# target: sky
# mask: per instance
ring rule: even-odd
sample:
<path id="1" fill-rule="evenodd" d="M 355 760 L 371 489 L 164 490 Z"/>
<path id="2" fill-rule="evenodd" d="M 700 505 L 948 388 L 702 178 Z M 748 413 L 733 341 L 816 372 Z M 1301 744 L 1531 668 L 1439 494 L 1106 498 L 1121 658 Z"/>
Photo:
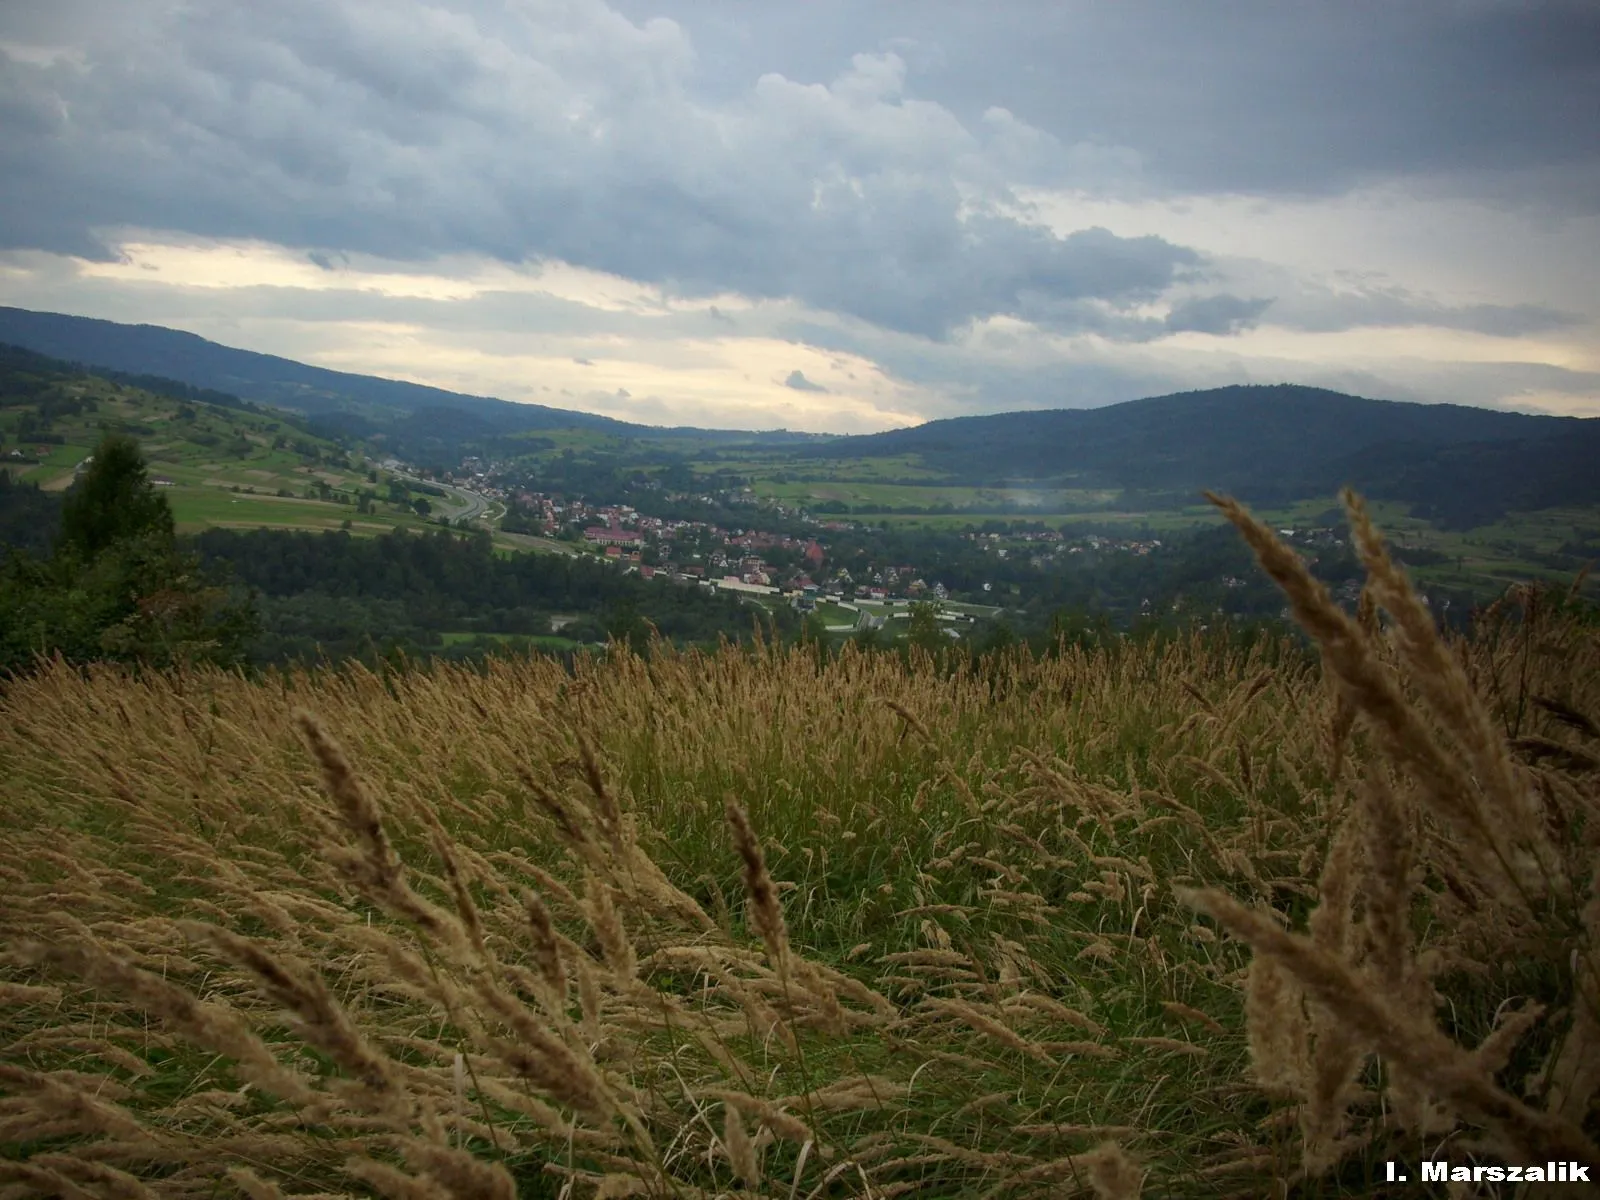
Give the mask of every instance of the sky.
<path id="1" fill-rule="evenodd" d="M 0 13 L 0 304 L 185 329 L 226 344 L 335 368 L 657 424 L 855 433 L 975 413 L 1090 406 L 1225 384 L 1295 382 L 1381 397 L 1600 417 L 1600 6 L 1589 0 L 1004 0 L 73 0 L 5 0 Z"/>

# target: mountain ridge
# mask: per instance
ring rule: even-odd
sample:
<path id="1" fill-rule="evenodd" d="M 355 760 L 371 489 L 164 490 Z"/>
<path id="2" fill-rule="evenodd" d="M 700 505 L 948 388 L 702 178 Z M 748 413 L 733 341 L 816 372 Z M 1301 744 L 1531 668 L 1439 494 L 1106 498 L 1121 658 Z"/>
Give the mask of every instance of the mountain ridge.
<path id="1" fill-rule="evenodd" d="M 1348 484 L 1377 497 L 1404 500 L 1449 522 L 1475 521 L 1511 509 L 1600 504 L 1600 418 L 1559 417 L 1449 404 L 1381 400 L 1296 384 L 1238 385 L 1168 394 L 1089 409 L 1043 409 L 947 418 L 881 433 L 842 436 L 652 427 L 574 410 L 460 394 L 418 384 L 314 367 L 284 358 L 226 347 L 187 332 L 0 306 L 0 340 L 68 361 L 154 375 L 305 413 L 326 433 L 382 442 L 398 454 L 424 450 L 440 461 L 469 452 L 518 453 L 515 435 L 537 430 L 574 429 L 658 441 L 691 436 L 706 446 L 748 442 L 804 468 L 807 462 L 914 456 L 952 482 L 1000 488 L 1027 485 L 1076 489 L 1115 489 L 1145 506 L 1191 503 L 1201 489 L 1225 490 L 1258 504 L 1326 495 Z"/>
<path id="2" fill-rule="evenodd" d="M 1054 409 L 945 419 L 910 428 L 840 439 L 823 447 L 798 449 L 796 457 L 840 459 L 910 455 L 962 482 L 994 487 L 1026 482 L 1071 487 L 1109 487 L 1191 497 L 1202 488 L 1227 489 L 1258 503 L 1332 492 L 1347 484 L 1413 503 L 1461 502 L 1463 491 L 1482 485 L 1491 508 L 1600 502 L 1600 483 L 1588 484 L 1589 464 L 1600 451 L 1600 418 L 1559 417 L 1457 405 L 1378 400 L 1298 384 L 1232 386 L 1143 398 L 1093 409 Z M 1444 487 L 1450 498 L 1427 494 Z"/>
<path id="3" fill-rule="evenodd" d="M 596 414 L 455 392 L 416 383 L 317 367 L 283 357 L 225 346 L 189 332 L 151 324 L 131 324 L 71 315 L 0 306 L 0 340 L 58 359 L 168 378 L 323 418 L 351 411 L 351 405 L 379 405 L 412 413 L 432 407 L 458 408 L 496 425 L 519 415 L 518 428 L 647 428 Z"/>

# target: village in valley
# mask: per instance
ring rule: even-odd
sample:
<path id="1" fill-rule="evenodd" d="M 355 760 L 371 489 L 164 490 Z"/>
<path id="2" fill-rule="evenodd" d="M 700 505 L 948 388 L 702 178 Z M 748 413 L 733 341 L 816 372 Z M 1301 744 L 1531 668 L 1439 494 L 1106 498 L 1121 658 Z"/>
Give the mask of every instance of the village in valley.
<path id="1" fill-rule="evenodd" d="M 949 530 L 944 541 L 965 545 L 966 562 L 990 563 L 992 579 L 976 577 L 969 568 L 948 579 L 934 562 L 906 561 L 878 526 L 759 495 L 738 483 L 689 492 L 669 491 L 654 481 L 627 490 L 627 501 L 542 488 L 516 466 L 466 457 L 455 470 L 418 471 L 420 476 L 479 499 L 500 530 L 606 560 L 639 577 L 733 595 L 764 608 L 789 607 L 833 635 L 902 629 L 916 606 L 927 605 L 948 637 L 957 639 L 1027 600 L 1015 582 L 1019 570 L 1031 575 L 1069 569 L 1081 559 L 1111 556 L 1142 559 L 1162 551 L 1163 541 L 1145 530 L 1124 535 L 1010 524 L 998 528 Z M 680 515 L 691 508 L 720 514 L 720 520 Z M 392 460 L 384 466 L 408 470 Z M 1150 613 L 1149 600 L 1138 611 Z"/>
<path id="2" fill-rule="evenodd" d="M 581 531 L 582 545 L 646 579 L 660 579 L 738 595 L 760 603 L 786 602 L 802 613 L 840 618 L 824 626 L 832 632 L 879 628 L 886 620 L 908 615 L 913 601 L 946 602 L 952 597 L 943 582 L 925 580 L 912 564 L 885 565 L 856 580 L 848 568 L 830 566 L 827 549 L 819 537 L 738 527 L 729 529 L 712 522 L 647 515 L 628 504 L 595 504 L 584 501 L 518 489 L 503 498 L 531 519 L 546 537 Z M 819 534 L 861 527 L 851 522 L 817 520 L 807 514 L 786 509 L 769 514 L 779 521 L 814 524 Z M 992 606 L 976 605 L 973 612 L 940 612 L 951 625 L 974 622 L 976 615 L 999 611 Z M 750 505 L 753 525 L 765 506 Z"/>

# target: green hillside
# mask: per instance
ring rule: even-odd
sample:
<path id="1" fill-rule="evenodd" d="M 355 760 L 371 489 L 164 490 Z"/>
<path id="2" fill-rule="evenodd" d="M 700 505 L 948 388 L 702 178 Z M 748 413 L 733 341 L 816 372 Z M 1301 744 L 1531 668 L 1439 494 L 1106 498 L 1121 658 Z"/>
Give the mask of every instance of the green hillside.
<path id="1" fill-rule="evenodd" d="M 387 453 L 421 464 L 453 462 L 468 454 L 489 456 L 515 452 L 515 440 L 551 430 L 579 430 L 596 437 L 643 438 L 689 444 L 734 444 L 807 445 L 823 439 L 811 434 L 657 428 L 584 412 L 459 393 L 409 382 L 325 369 L 275 356 L 225 346 L 183 331 L 0 306 L 0 341 L 58 358 L 140 377 L 158 377 L 303 414 L 328 436 L 367 440 Z"/>
<path id="2" fill-rule="evenodd" d="M 147 387 L 137 387 L 14 347 L 0 345 L 0 464 L 13 481 L 36 484 L 45 494 L 65 492 L 104 432 L 123 432 L 137 438 L 153 477 L 168 497 L 181 532 L 216 527 L 340 528 L 348 520 L 353 533 L 377 533 L 398 527 L 424 527 L 428 522 L 408 505 L 416 498 L 404 483 L 391 493 L 391 477 L 362 456 L 310 431 L 301 417 L 221 396 L 210 400 L 169 381 L 146 380 Z"/>

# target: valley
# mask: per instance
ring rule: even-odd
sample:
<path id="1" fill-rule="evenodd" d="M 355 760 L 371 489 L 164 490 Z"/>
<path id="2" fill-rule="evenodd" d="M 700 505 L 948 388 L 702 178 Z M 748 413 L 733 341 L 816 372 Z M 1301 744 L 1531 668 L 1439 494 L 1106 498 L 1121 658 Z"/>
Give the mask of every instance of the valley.
<path id="1" fill-rule="evenodd" d="M 909 645 L 913 605 L 931 605 L 942 619 L 918 627 L 926 644 L 996 645 L 1102 621 L 1119 630 L 1212 619 L 1282 621 L 1281 601 L 1254 574 L 1201 489 L 1237 494 L 1305 555 L 1343 604 L 1353 605 L 1358 572 L 1335 495 L 1343 482 L 1358 485 L 1437 613 L 1455 621 L 1520 581 L 1568 586 L 1600 551 L 1600 486 L 1578 467 L 1600 423 L 1390 403 L 1301 388 L 1239 388 L 1130 402 L 1104 409 L 1005 413 L 859 437 L 647 427 L 356 377 L 350 378 L 159 331 L 0 309 L 0 325 L 52 346 L 72 337 L 113 362 L 83 369 L 20 347 L 0 350 L 0 464 L 17 485 L 38 485 L 41 505 L 66 492 L 106 431 L 134 436 L 181 535 L 218 554 L 216 533 L 343 533 L 358 539 L 453 530 L 487 539 L 484 552 L 502 559 L 555 556 L 630 576 L 653 613 L 674 583 L 724 607 L 729 634 L 744 637 L 751 616 L 824 639 Z M 400 642 L 423 654 L 510 644 L 566 653 L 579 644 L 525 613 L 505 628 L 453 601 L 452 617 L 417 610 Z M 376 610 L 337 634 L 327 607 L 281 620 L 349 645 L 384 628 Z M 588 645 L 639 626 L 636 600 L 587 630 Z M 143 373 L 157 359 L 187 379 Z M 1528 455 L 1543 454 L 1547 471 L 1527 477 Z M 216 390 L 230 380 L 257 399 Z"/>

